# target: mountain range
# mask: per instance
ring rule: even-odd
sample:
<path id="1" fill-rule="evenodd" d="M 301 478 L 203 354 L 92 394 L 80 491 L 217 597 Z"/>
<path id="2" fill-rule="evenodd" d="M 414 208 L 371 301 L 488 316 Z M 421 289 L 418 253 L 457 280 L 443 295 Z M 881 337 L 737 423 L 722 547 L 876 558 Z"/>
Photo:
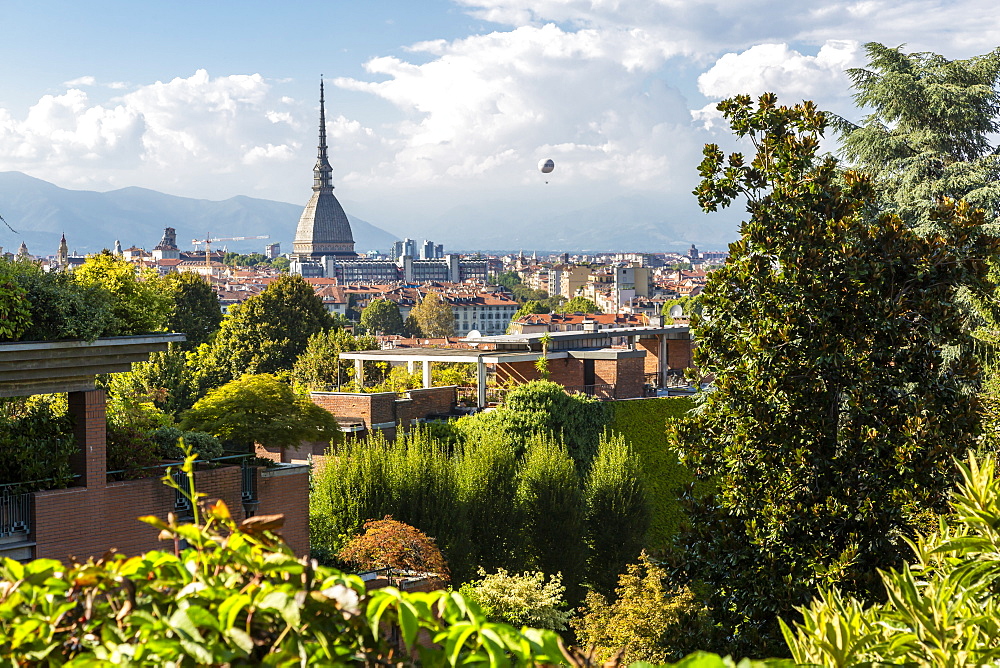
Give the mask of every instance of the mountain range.
<path id="1" fill-rule="evenodd" d="M 270 235 L 268 240 L 222 241 L 212 247 L 242 252 L 261 252 L 267 243 L 280 242 L 282 251 L 290 252 L 295 229 L 307 197 L 297 204 L 240 196 L 220 201 L 180 197 L 134 186 L 106 192 L 69 190 L 19 172 L 0 172 L 0 213 L 11 227 L 0 225 L 0 247 L 14 252 L 23 240 L 33 255 L 55 255 L 61 234 L 65 233 L 70 251 L 85 254 L 112 247 L 118 239 L 124 248 L 136 246 L 150 250 L 159 242 L 165 227 L 174 227 L 182 250 L 193 248 L 190 239 Z M 703 250 L 722 249 L 738 236 L 736 211 L 705 217 L 690 196 L 682 198 L 632 193 L 589 206 L 553 205 L 542 211 L 533 203 L 511 199 L 485 200 L 454 207 L 435 216 L 410 221 L 401 233 L 418 240 L 430 238 L 450 251 L 683 251 L 693 243 Z M 348 212 L 358 252 L 387 251 L 399 237 Z M 364 208 L 361 204 L 344 201 L 345 209 Z"/>
<path id="2" fill-rule="evenodd" d="M 213 247 L 242 252 L 262 252 L 266 244 L 280 241 L 282 251 L 289 253 L 297 224 L 305 203 L 296 204 L 239 196 L 220 201 L 179 197 L 137 187 L 129 187 L 107 192 L 69 190 L 19 172 L 0 172 L 0 213 L 15 232 L 0 224 L 0 246 L 14 252 L 23 240 L 32 254 L 43 256 L 56 254 L 61 235 L 65 233 L 70 252 L 93 253 L 112 246 L 118 239 L 124 248 L 136 246 L 150 250 L 160 241 L 165 227 L 175 227 L 180 249 L 191 249 L 190 239 L 269 235 L 270 239 L 220 242 Z M 349 215 L 357 250 L 364 251 L 373 249 L 388 250 L 397 237 L 363 220 Z"/>

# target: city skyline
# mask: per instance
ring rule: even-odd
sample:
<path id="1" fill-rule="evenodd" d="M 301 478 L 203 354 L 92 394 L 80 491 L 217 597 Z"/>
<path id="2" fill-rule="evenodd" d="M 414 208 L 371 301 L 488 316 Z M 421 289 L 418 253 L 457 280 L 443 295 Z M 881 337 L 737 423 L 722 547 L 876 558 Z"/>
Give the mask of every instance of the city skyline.
<path id="1" fill-rule="evenodd" d="M 787 102 L 812 97 L 824 108 L 858 118 L 843 69 L 864 64 L 862 43 L 871 40 L 962 58 L 989 51 L 1000 42 L 1000 21 L 984 2 L 820 2 L 801 7 L 751 1 L 734 10 L 722 3 L 472 0 L 418 3 L 293 3 L 280 9 L 261 3 L 211 3 L 207 6 L 129 5 L 111 0 L 93 3 L 54 2 L 43 12 L 29 3 L 4 3 L 6 34 L 1 54 L 5 85 L 0 92 L 0 171 L 21 171 L 67 188 L 105 190 L 137 185 L 177 195 L 218 200 L 241 194 L 303 205 L 309 196 L 320 74 L 325 74 L 333 185 L 348 211 L 400 236 L 443 236 L 460 216 L 490 224 L 503 217 L 550 216 L 628 196 L 639 196 L 679 217 L 700 216 L 691 191 L 702 144 L 730 140 L 712 108 L 719 98 L 774 89 Z M 735 230 L 740 211 L 693 222 Z M 535 167 L 542 157 L 556 160 L 555 173 L 543 177 Z"/>

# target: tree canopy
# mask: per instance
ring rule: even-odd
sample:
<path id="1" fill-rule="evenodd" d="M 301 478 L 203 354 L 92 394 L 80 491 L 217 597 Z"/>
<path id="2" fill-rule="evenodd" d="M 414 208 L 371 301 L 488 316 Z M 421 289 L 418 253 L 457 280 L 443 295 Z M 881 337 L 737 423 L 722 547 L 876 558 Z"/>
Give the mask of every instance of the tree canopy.
<path id="1" fill-rule="evenodd" d="M 212 334 L 219 329 L 222 319 L 222 315 L 219 300 L 209 283 L 200 275 L 194 272 L 168 274 L 163 280 L 167 293 L 173 301 L 166 320 L 166 327 L 169 331 L 186 333 L 187 339 L 181 347 L 186 350 L 190 350 L 207 341 Z"/>
<path id="2" fill-rule="evenodd" d="M 74 280 L 85 286 L 100 286 L 112 294 L 111 308 L 112 318 L 104 334 L 112 336 L 146 333 L 163 330 L 171 305 L 171 300 L 156 272 L 152 269 L 140 270 L 130 263 L 106 250 L 99 254 L 88 256 L 84 264 L 73 271 Z"/>
<path id="3" fill-rule="evenodd" d="M 560 313 L 573 313 L 600 314 L 602 312 L 595 302 L 587 298 L 580 296 L 576 296 L 562 304 L 556 309 Z"/>
<path id="4" fill-rule="evenodd" d="M 455 332 L 454 312 L 450 304 L 437 293 L 433 292 L 428 292 L 418 305 L 411 309 L 410 313 L 423 336 L 431 338 L 454 336 Z"/>
<path id="5" fill-rule="evenodd" d="M 267 373 L 290 369 L 306 347 L 309 337 L 330 327 L 331 320 L 321 300 L 310 285 L 298 276 L 281 276 L 273 282 L 259 295 L 250 298 L 230 310 L 230 314 L 222 322 L 205 364 L 213 368 L 223 380 L 237 378 L 245 373 Z"/>
<path id="6" fill-rule="evenodd" d="M 259 443 L 273 448 L 294 446 L 304 440 L 329 441 L 339 434 L 335 416 L 304 398 L 296 396 L 288 384 L 280 381 L 270 373 L 244 376 L 211 391 L 184 414 L 180 427 L 185 430 L 207 432 L 221 439 L 244 444 Z"/>
<path id="7" fill-rule="evenodd" d="M 404 325 L 397 302 L 386 299 L 374 299 L 361 311 L 360 324 L 368 332 L 373 334 L 400 335 L 404 333 Z"/>
<path id="8" fill-rule="evenodd" d="M 776 617 L 807 601 L 818 584 L 838 582 L 859 596 L 878 597 L 880 586 L 877 570 L 899 563 L 921 513 L 944 511 L 952 477 L 952 458 L 973 444 L 978 424 L 974 399 L 964 388 L 978 370 L 965 342 L 970 337 L 953 296 L 957 285 L 988 291 L 985 261 L 957 252 L 980 233 L 984 217 L 964 203 L 946 202 L 933 213 L 948 233 L 919 237 L 896 216 L 877 213 L 873 184 L 858 172 L 841 173 L 835 160 L 816 156 L 826 119 L 811 102 L 781 108 L 773 94 L 764 94 L 756 105 L 743 95 L 718 105 L 737 136 L 750 138 L 758 152 L 750 159 L 706 145 L 697 195 L 704 210 L 713 211 L 745 195 L 749 216 L 725 266 L 711 274 L 700 301 L 708 318 L 695 317 L 696 363 L 702 373 L 715 374 L 715 391 L 706 394 L 697 416 L 677 427 L 686 462 L 701 479 L 715 481 L 718 493 L 694 514 L 683 544 L 691 576 L 713 583 L 716 611 L 734 631 L 737 651 L 777 643 Z M 997 238 L 985 246 L 997 252 Z"/>

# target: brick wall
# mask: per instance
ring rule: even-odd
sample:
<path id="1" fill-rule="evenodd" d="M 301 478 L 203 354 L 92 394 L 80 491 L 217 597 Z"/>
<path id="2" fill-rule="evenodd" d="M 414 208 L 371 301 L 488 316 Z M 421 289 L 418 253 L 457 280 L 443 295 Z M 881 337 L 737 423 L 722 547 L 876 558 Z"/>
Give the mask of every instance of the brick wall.
<path id="1" fill-rule="evenodd" d="M 317 405 L 339 417 L 359 418 L 365 422 L 366 427 L 370 428 L 372 424 L 395 422 L 395 409 L 396 393 L 310 393 L 310 399 Z"/>
<path id="2" fill-rule="evenodd" d="M 445 386 L 440 387 L 415 389 L 407 391 L 407 400 L 396 400 L 396 421 L 408 426 L 415 419 L 421 419 L 433 414 L 448 414 L 457 400 L 457 386 Z"/>
<path id="3" fill-rule="evenodd" d="M 550 380 L 566 387 L 579 387 L 584 385 L 583 360 L 566 357 L 561 359 L 550 359 L 548 366 Z M 501 384 L 511 378 L 518 384 L 538 379 L 540 376 L 532 361 L 522 361 L 524 362 L 501 363 L 497 365 L 497 379 Z"/>
<path id="4" fill-rule="evenodd" d="M 106 476 L 106 392 L 102 389 L 88 391 L 68 392 L 68 410 L 74 421 L 74 435 L 79 449 L 70 459 L 70 465 L 74 474 L 79 475 L 74 484 L 86 487 L 104 486 Z"/>
<path id="5" fill-rule="evenodd" d="M 659 351 L 660 345 L 658 336 L 653 338 L 638 339 L 636 342 L 636 347 L 646 351 L 646 355 L 644 359 L 644 373 L 649 374 L 654 374 L 659 372 Z"/>
<path id="6" fill-rule="evenodd" d="M 672 339 L 667 341 L 668 351 L 668 365 L 671 370 L 686 369 L 693 366 L 692 359 L 692 340 L 678 340 Z"/>
<path id="7" fill-rule="evenodd" d="M 286 520 L 280 534 L 297 555 L 307 555 L 310 549 L 308 508 L 309 500 L 309 468 L 304 466 L 294 468 L 268 469 L 258 469 L 258 497 L 260 502 L 255 514 L 262 515 L 283 514 Z"/>
<path id="8" fill-rule="evenodd" d="M 644 397 L 644 373 L 643 358 L 633 357 L 627 357 L 617 360 L 617 377 L 615 395 L 617 399 Z"/>
<path id="9" fill-rule="evenodd" d="M 91 556 L 98 557 L 113 547 L 130 556 L 153 549 L 172 550 L 171 544 L 158 541 L 158 530 L 137 520 L 138 516 L 153 515 L 165 519 L 168 513 L 174 511 L 175 491 L 162 484 L 159 476 L 140 480 L 109 483 L 106 487 L 74 488 L 35 492 L 35 517 L 33 529 L 36 557 L 65 560 L 73 555 L 81 560 Z M 205 493 L 209 502 L 221 499 L 228 505 L 233 516 L 239 518 L 243 516 L 240 494 L 241 484 L 239 467 L 228 467 L 195 473 L 195 480 L 198 491 Z"/>

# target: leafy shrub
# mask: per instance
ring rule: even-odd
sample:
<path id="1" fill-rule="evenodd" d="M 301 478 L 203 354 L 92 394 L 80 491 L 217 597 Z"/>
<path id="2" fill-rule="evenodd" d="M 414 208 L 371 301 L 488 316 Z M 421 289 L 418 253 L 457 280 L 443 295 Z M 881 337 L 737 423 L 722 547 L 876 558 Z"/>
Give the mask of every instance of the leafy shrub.
<path id="1" fill-rule="evenodd" d="M 160 461 L 156 443 L 148 432 L 142 431 L 131 425 L 109 421 L 107 425 L 106 438 L 107 447 L 106 454 L 107 469 L 117 479 L 134 479 L 156 475 L 157 471 L 149 468 L 157 465 Z"/>
<path id="2" fill-rule="evenodd" d="M 294 556 L 275 533 L 281 526 L 281 516 L 260 516 L 236 523 L 221 500 L 202 512 L 195 502 L 193 525 L 142 517 L 175 545 L 182 541 L 191 546 L 181 552 L 152 552 L 131 557 L 111 553 L 100 560 L 68 565 L 46 558 L 23 564 L 6 557 L 0 565 L 0 658 L 13 665 L 283 665 L 462 665 L 555 663 L 563 659 L 556 634 L 546 630 L 516 629 L 486 621 L 477 605 L 452 592 L 406 593 L 390 588 L 367 592 L 361 580 Z M 390 629 L 398 631 L 398 642 L 391 641 Z M 417 642 L 419 634 L 433 642 Z"/>
<path id="3" fill-rule="evenodd" d="M 613 434 L 620 434 L 639 461 L 651 510 L 650 523 L 645 542 L 647 548 L 656 551 L 666 548 L 673 539 L 684 516 L 680 498 L 686 485 L 690 484 L 693 478 L 688 470 L 679 460 L 675 444 L 666 434 L 666 422 L 680 419 L 694 407 L 694 401 L 688 397 L 642 399 L 608 403 L 612 416 L 609 428 Z"/>
<path id="4" fill-rule="evenodd" d="M 17 281 L 26 290 L 31 306 L 31 325 L 22 336 L 22 340 L 36 341 L 66 339 L 82 339 L 90 341 L 97 339 L 108 331 L 113 320 L 112 307 L 113 295 L 98 283 L 82 284 L 74 281 L 72 274 L 67 272 L 44 272 L 34 263 L 18 263 Z"/>
<path id="5" fill-rule="evenodd" d="M 340 551 L 338 555 L 342 560 L 364 570 L 374 570 L 384 568 L 394 568 L 438 575 L 446 582 L 449 578 L 449 569 L 441 552 L 436 545 L 434 539 L 407 524 L 393 520 L 390 515 L 380 520 L 365 522 L 364 533 L 351 539 Z"/>
<path id="6" fill-rule="evenodd" d="M 579 616 L 570 622 L 576 633 L 579 644 L 584 647 L 594 647 L 597 661 L 602 662 L 614 657 L 621 648 L 625 648 L 624 664 L 639 661 L 661 663 L 670 658 L 679 658 L 684 654 L 682 647 L 688 643 L 692 628 L 697 628 L 701 607 L 692 591 L 686 588 L 672 589 L 665 584 L 667 577 L 666 571 L 643 553 L 636 564 L 629 565 L 626 573 L 620 576 L 615 601 L 609 602 L 601 593 L 589 592 Z"/>
<path id="7" fill-rule="evenodd" d="M 24 332 L 31 325 L 31 305 L 25 289 L 18 284 L 15 264 L 0 258 L 0 341 L 14 341 L 19 340 Z"/>
<path id="8" fill-rule="evenodd" d="M 208 460 L 223 456 L 223 447 L 217 438 L 205 432 L 193 431 L 184 432 L 177 428 L 166 426 L 155 430 L 150 434 L 157 447 L 157 453 L 159 457 L 167 459 L 183 459 L 185 455 L 179 444 L 180 438 L 202 460 Z"/>
<path id="9" fill-rule="evenodd" d="M 1000 655 L 1000 627 L 996 623 L 1000 601 L 996 585 L 1000 567 L 995 555 L 1000 540 L 1000 482 L 996 477 L 996 460 L 991 454 L 980 460 L 970 453 L 966 462 L 958 466 L 963 480 L 951 501 L 953 515 L 941 519 L 937 532 L 910 543 L 915 556 L 914 562 L 881 574 L 888 601 L 873 606 L 844 595 L 836 588 L 825 590 L 808 606 L 800 609 L 804 619 L 794 625 L 794 631 L 782 623 L 784 635 L 795 661 L 801 664 L 842 665 L 983 665 L 995 663 Z"/>
<path id="10" fill-rule="evenodd" d="M 32 401 L 21 399 L 0 399 L 0 483 L 22 483 L 19 490 L 26 491 L 64 487 L 73 479 L 69 460 L 77 450 L 71 417 L 66 413 L 65 405 L 60 408 L 50 397 L 38 396 Z M 30 483 L 48 479 L 52 481 L 36 484 Z"/>
<path id="11" fill-rule="evenodd" d="M 481 579 L 461 585 L 460 594 L 479 604 L 487 618 L 493 621 L 511 624 L 516 627 L 527 626 L 558 631 L 565 630 L 567 623 L 572 615 L 563 599 L 564 588 L 559 574 L 552 575 L 547 582 L 542 572 L 509 573 L 502 568 L 491 574 L 481 568 L 477 571 Z"/>

